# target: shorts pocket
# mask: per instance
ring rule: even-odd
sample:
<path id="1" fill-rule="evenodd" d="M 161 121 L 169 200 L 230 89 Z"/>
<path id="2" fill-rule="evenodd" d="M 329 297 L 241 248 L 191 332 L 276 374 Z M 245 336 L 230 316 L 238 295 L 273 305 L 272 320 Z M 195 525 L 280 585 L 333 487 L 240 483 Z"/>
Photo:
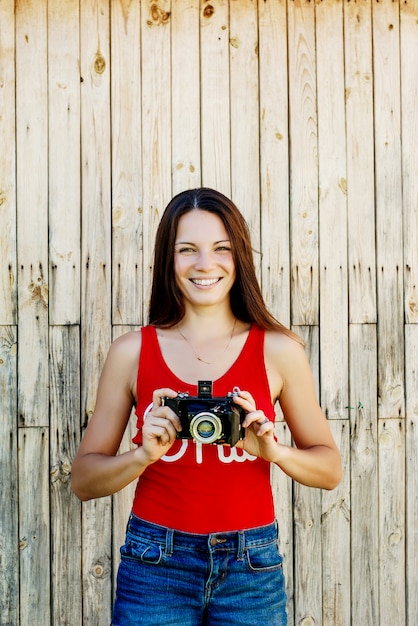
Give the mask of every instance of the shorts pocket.
<path id="1" fill-rule="evenodd" d="M 275 571 L 283 568 L 283 558 L 279 551 L 277 542 L 275 541 L 265 545 L 249 547 L 246 550 L 246 565 L 249 570 L 255 572 L 262 572 Z"/>
<path id="2" fill-rule="evenodd" d="M 121 559 L 140 561 L 142 563 L 153 564 L 157 564 L 161 562 L 163 558 L 162 546 L 160 544 L 147 541 L 142 541 L 138 539 L 134 539 L 127 537 L 125 544 L 120 548 Z"/>

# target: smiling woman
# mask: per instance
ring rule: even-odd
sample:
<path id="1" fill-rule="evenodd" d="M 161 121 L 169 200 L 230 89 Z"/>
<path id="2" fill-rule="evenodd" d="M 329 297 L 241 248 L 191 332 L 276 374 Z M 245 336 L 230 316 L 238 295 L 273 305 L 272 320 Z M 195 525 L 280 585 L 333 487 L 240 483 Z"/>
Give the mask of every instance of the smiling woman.
<path id="1" fill-rule="evenodd" d="M 175 626 L 192 626 L 217 624 L 283 626 L 287 623 L 285 586 L 270 481 L 271 462 L 303 485 L 333 489 L 341 479 L 341 460 L 324 415 L 316 399 L 312 375 L 300 340 L 268 313 L 256 279 L 249 233 L 244 218 L 232 201 L 213 189 L 201 188 L 175 195 L 163 214 L 156 236 L 154 271 L 148 326 L 120 337 L 112 345 L 101 376 L 95 408 L 73 466 L 73 489 L 82 500 L 112 494 L 137 478 L 137 485 L 118 575 L 113 626 L 134 626 L 141 614 L 141 625 L 154 626 L 165 623 Z M 296 447 L 277 442 L 274 431 L 275 401 L 279 401 Z M 133 406 L 137 416 L 136 448 L 118 456 L 117 452 Z M 198 418 L 205 434 L 201 439 L 192 428 Z"/>

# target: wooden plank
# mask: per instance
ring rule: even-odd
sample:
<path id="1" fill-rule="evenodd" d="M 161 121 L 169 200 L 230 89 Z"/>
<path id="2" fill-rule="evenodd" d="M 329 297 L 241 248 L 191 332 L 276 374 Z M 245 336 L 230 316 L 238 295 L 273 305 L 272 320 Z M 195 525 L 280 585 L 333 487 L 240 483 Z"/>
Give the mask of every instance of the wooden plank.
<path id="1" fill-rule="evenodd" d="M 375 108 L 375 152 L 376 228 L 378 331 L 379 418 L 391 418 L 397 416 L 404 416 L 404 366 L 403 362 L 404 348 L 403 328 L 404 314 L 402 235 L 402 191 L 400 125 L 399 17 L 399 5 L 390 0 L 374 1 L 373 9 L 374 102 L 379 104 Z"/>
<path id="2" fill-rule="evenodd" d="M 18 460 L 19 482 L 19 524 L 20 570 L 20 626 L 33 626 L 33 624 L 50 624 L 50 520 L 49 497 L 49 446 L 48 429 L 43 427 L 32 427 L 30 428 L 19 428 L 18 442 L 19 448 Z"/>
<path id="3" fill-rule="evenodd" d="M 81 538 L 80 527 L 81 505 L 72 492 L 70 483 L 71 465 L 80 441 L 80 423 L 79 419 L 80 397 L 80 382 L 79 378 L 80 366 L 80 334 L 78 326 L 50 327 L 50 470 L 51 492 L 51 559 L 52 624 L 61 624 L 82 625 L 81 550 Z"/>
<path id="4" fill-rule="evenodd" d="M 375 239 L 374 171 L 373 104 L 373 72 L 372 49 L 371 0 L 362 0 L 358 2 L 344 1 L 345 84 L 346 107 L 347 181 L 347 204 L 349 288 L 349 323 L 375 323 L 377 318 L 376 302 Z"/>
<path id="5" fill-rule="evenodd" d="M 287 21 L 285 0 L 269 0 L 259 3 L 259 72 L 260 106 L 260 187 L 261 209 L 261 280 L 263 297 L 271 312 L 285 325 L 290 326 L 290 272 L 289 193 L 288 81 L 287 68 Z"/>
<path id="6" fill-rule="evenodd" d="M 380 625 L 406 624 L 405 589 L 405 500 L 405 421 L 394 417 L 393 419 L 378 420 L 379 496 L 379 571 Z"/>
<path id="7" fill-rule="evenodd" d="M 156 229 L 163 211 L 171 197 L 171 174 L 172 170 L 171 153 L 171 75 L 169 69 L 171 65 L 170 10 L 170 0 L 160 0 L 158 5 L 150 0 L 143 3 L 141 17 L 142 49 L 146 51 L 159 51 L 154 54 L 147 53 L 142 56 L 142 132 L 143 178 L 145 182 L 143 193 L 143 269 L 143 320 L 147 319 L 152 276 L 153 254 Z"/>
<path id="8" fill-rule="evenodd" d="M 288 5 L 289 100 L 290 184 L 291 203 L 290 208 L 291 250 L 291 275 L 292 279 L 291 292 L 291 320 L 293 325 L 314 325 L 318 323 L 319 300 L 318 255 L 318 178 L 316 75 L 315 34 L 315 4 L 306 0 L 291 0 Z"/>
<path id="9" fill-rule="evenodd" d="M 255 250 L 260 250 L 260 195 L 259 172 L 259 96 L 257 0 L 240 0 L 240 2 L 230 2 L 230 121 L 231 143 L 231 196 L 246 218 L 252 237 L 252 243 Z M 258 254 L 256 258 L 256 269 L 259 277 L 261 258 Z"/>
<path id="10" fill-rule="evenodd" d="M 295 624 L 306 626 L 322 623 L 322 538 L 321 519 L 322 515 L 321 490 L 304 486 L 295 482 L 294 487 L 294 610 Z M 306 350 L 311 366 L 317 394 L 319 390 L 319 334 L 317 326 L 298 326 L 291 329 L 298 333 L 305 342 Z M 314 577 L 311 572 L 315 572 Z"/>
<path id="11" fill-rule="evenodd" d="M 276 465 L 272 465 L 271 470 L 271 477 L 272 489 L 275 507 L 275 513 L 279 528 L 279 544 L 281 553 L 284 559 L 283 566 L 286 584 L 287 602 L 287 608 L 289 624 L 293 624 L 294 618 L 294 574 L 293 567 L 294 561 L 293 538 L 293 484 L 291 479 Z M 291 445 L 291 435 L 289 429 L 284 421 L 279 421 L 276 425 L 275 432 L 280 442 L 285 445 Z"/>
<path id="12" fill-rule="evenodd" d="M 350 392 L 349 405 L 351 428 L 351 568 L 351 599 L 353 624 L 379 624 L 379 575 L 378 552 L 379 541 L 378 524 L 378 515 L 379 503 L 378 498 L 377 399 L 377 361 L 376 326 L 371 324 L 351 324 L 350 329 Z"/>
<path id="13" fill-rule="evenodd" d="M 418 566 L 418 454 L 418 367 L 417 359 L 418 349 L 418 325 L 407 324 L 405 328 L 406 366 L 406 502 L 406 582 L 407 626 L 415 626 L 418 614 L 417 576 Z"/>
<path id="14" fill-rule="evenodd" d="M 322 491 L 322 594 L 323 598 L 322 621 L 323 626 L 351 626 L 350 569 L 346 566 L 350 561 L 350 431 L 349 420 L 330 420 L 330 426 L 331 430 L 342 457 L 343 467 L 343 480 L 337 488 L 331 491 Z"/>
<path id="15" fill-rule="evenodd" d="M 18 366 L 18 386 L 19 390 L 18 407 L 20 423 L 26 426 L 48 425 L 48 395 L 44 392 L 48 387 L 48 192 L 48 149 L 47 97 L 47 1 L 19 3 L 16 7 L 16 138 L 17 186 L 17 245 L 18 257 L 19 341 L 25 351 L 19 351 Z"/>
<path id="16" fill-rule="evenodd" d="M 200 54 L 199 39 L 200 15 L 199 0 L 189 0 L 188 4 L 180 0 L 173 0 L 171 8 L 171 51 L 172 57 L 171 70 L 173 78 L 172 103 L 172 179 L 173 195 L 183 190 L 201 186 L 200 103 Z"/>
<path id="17" fill-rule="evenodd" d="M 48 101 L 49 153 L 49 269 L 50 299 L 49 321 L 53 324 L 72 324 L 80 322 L 80 110 L 79 26 L 78 0 L 69 0 L 63 4 L 57 0 L 48 3 Z"/>
<path id="18" fill-rule="evenodd" d="M 117 570 L 120 560 L 120 547 L 124 542 L 127 522 L 132 508 L 136 485 L 136 480 L 112 496 L 112 560 L 113 582 L 113 597 L 116 590 L 116 580 Z M 119 454 L 130 450 L 136 447 L 132 443 L 132 438 L 137 434 L 136 421 L 136 416 L 133 408 L 131 417 L 126 429 L 119 449 Z M 113 329 L 113 339 L 135 329 L 134 327 L 122 326 L 115 326 Z"/>
<path id="19" fill-rule="evenodd" d="M 402 185 L 404 229 L 403 227 L 404 245 L 405 283 L 404 289 L 405 295 L 405 318 L 407 323 L 418 323 L 418 176 L 418 148 L 417 144 L 418 130 L 418 113 L 417 109 L 418 95 L 418 34 L 417 30 L 418 6 L 415 1 L 400 2 L 400 20 L 401 106 L 402 158 L 401 162 L 402 170 Z"/>
<path id="20" fill-rule="evenodd" d="M 84 427 L 94 408 L 99 376 L 110 344 L 111 300 L 110 259 L 111 238 L 110 127 L 110 73 L 109 50 L 109 3 L 104 0 L 93 1 L 80 4 L 80 29 L 82 89 L 82 117 L 81 134 L 82 156 L 82 268 L 81 383 L 81 408 Z M 83 625 L 98 625 L 110 622 L 111 596 L 111 498 L 104 498 L 83 504 L 82 534 Z"/>
<path id="21" fill-rule="evenodd" d="M 230 131 L 230 88 L 229 55 L 229 20 L 228 3 L 223 0 L 214 0 L 209 3 L 203 2 L 201 8 L 201 30 L 200 34 L 201 48 L 201 141 L 203 158 L 202 163 L 202 185 L 216 189 L 229 197 L 231 193 L 231 154 Z"/>
<path id="22" fill-rule="evenodd" d="M 347 369 L 348 353 L 347 222 L 345 121 L 344 74 L 343 25 L 342 2 L 327 0 L 316 6 L 316 43 L 317 65 L 319 191 L 320 297 L 321 405 L 328 418 L 346 418 L 348 390 L 348 373 Z M 329 54 L 330 47 L 334 53 Z"/>
<path id="23" fill-rule="evenodd" d="M 141 3 L 128 0 L 110 3 L 111 15 L 111 95 L 112 133 L 112 223 L 113 227 L 112 250 L 112 319 L 114 324 L 140 323 L 142 316 L 142 199 L 143 193 L 141 139 L 141 40 L 140 29 Z"/>
<path id="24" fill-rule="evenodd" d="M 3 148 L 0 152 L 0 209 L 1 223 L 0 246 L 0 324 L 7 325 L 16 324 L 17 319 L 16 250 L 16 179 L 15 110 L 15 45 L 14 4 L 12 0 L 0 3 L 0 109 L 1 113 L 0 136 L 0 144 Z"/>
<path id="25" fill-rule="evenodd" d="M 2 623 L 19 625 L 19 564 L 18 541 L 18 499 L 17 434 L 17 328 L 9 326 L 0 326 L 0 474 L 3 486 L 0 493 L 0 614 Z"/>

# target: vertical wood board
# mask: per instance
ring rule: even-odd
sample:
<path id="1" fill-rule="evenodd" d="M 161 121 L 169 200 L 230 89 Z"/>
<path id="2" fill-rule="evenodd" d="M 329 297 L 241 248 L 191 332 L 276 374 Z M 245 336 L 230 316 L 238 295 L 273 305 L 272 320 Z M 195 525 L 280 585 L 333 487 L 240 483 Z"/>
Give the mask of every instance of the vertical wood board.
<path id="1" fill-rule="evenodd" d="M 32 427 L 28 428 L 19 428 L 18 440 L 19 450 L 18 460 L 19 482 L 19 520 L 20 576 L 20 626 L 33 626 L 33 624 L 50 624 L 51 615 L 50 606 L 50 575 L 51 569 L 49 509 L 49 444 L 48 429 L 43 427 Z"/>
<path id="2" fill-rule="evenodd" d="M 47 81 L 47 0 L 37 2 L 19 3 L 16 8 L 16 114 L 17 212 L 18 298 L 19 341 L 31 359 L 24 358 L 24 353 L 19 350 L 18 365 L 18 407 L 20 423 L 26 426 L 46 426 L 48 422 L 48 398 L 46 394 L 39 394 L 39 389 L 47 389 L 48 385 L 48 168 Z M 27 72 L 29 66 L 32 72 Z"/>
<path id="3" fill-rule="evenodd" d="M 379 549 L 378 514 L 379 508 L 378 485 L 378 438 L 377 415 L 377 361 L 376 326 L 369 324 L 351 324 L 349 329 L 350 345 L 350 361 L 349 365 L 350 383 L 350 394 L 349 411 L 351 427 L 351 448 L 350 452 L 351 472 L 351 574 L 352 624 L 379 624 L 379 574 L 378 553 Z"/>
<path id="4" fill-rule="evenodd" d="M 376 304 L 376 278 L 375 265 L 376 261 L 375 238 L 374 149 L 373 80 L 372 35 L 371 0 L 356 2 L 344 1 L 344 42 L 347 162 L 347 200 L 349 315 L 350 323 L 375 323 L 377 315 Z"/>
<path id="5" fill-rule="evenodd" d="M 200 50 L 199 27 L 200 15 L 199 0 L 191 0 L 186 4 L 180 0 L 172 0 L 171 15 L 171 71 L 173 84 L 171 112 L 172 124 L 172 189 L 173 195 L 185 190 L 201 186 L 201 145 L 200 128 L 201 124 L 200 107 Z"/>
<path id="6" fill-rule="evenodd" d="M 401 164 L 400 123 L 399 13 L 398 4 L 388 0 L 381 2 L 375 0 L 373 6 L 373 39 L 375 123 L 375 167 L 377 295 L 379 316 L 378 335 L 379 377 L 379 418 L 391 418 L 395 416 L 404 417 L 403 353 L 404 355 L 403 324 L 404 314 L 402 236 L 402 187 Z"/>
<path id="7" fill-rule="evenodd" d="M 303 0 L 299 2 L 289 2 L 288 7 L 289 118 L 290 146 L 290 225 L 291 247 L 291 321 L 293 325 L 316 325 L 318 321 L 319 292 L 318 287 L 318 171 L 316 76 L 315 31 L 315 8 L 313 3 Z"/>
<path id="8" fill-rule="evenodd" d="M 110 90 L 109 6 L 105 0 L 83 2 L 80 8 L 80 30 L 82 93 L 81 101 L 82 121 L 81 125 L 82 139 L 82 232 L 81 247 L 82 269 L 81 380 L 81 414 L 83 428 L 93 412 L 99 377 L 110 345 L 111 303 L 110 267 L 111 257 L 111 219 Z M 83 626 L 99 626 L 110 621 L 111 587 L 111 521 L 110 498 L 103 498 L 82 505 L 82 569 L 83 591 Z"/>
<path id="9" fill-rule="evenodd" d="M 142 283 L 143 193 L 142 166 L 142 136 L 141 117 L 142 113 L 141 64 L 141 4 L 126 0 L 110 3 L 111 17 L 111 138 L 112 172 L 112 320 L 113 324 L 139 324 L 142 320 Z"/>
<path id="10" fill-rule="evenodd" d="M 14 2 L 10 0 L 0 3 L 0 128 L 0 145 L 7 148 L 0 151 L 0 222 L 1 226 L 0 237 L 0 324 L 7 325 L 17 324 L 17 287 L 16 278 L 17 274 L 16 259 L 16 172 L 15 81 L 15 33 L 12 27 L 14 18 Z"/>
<path id="11" fill-rule="evenodd" d="M 318 116 L 319 208 L 320 314 L 321 394 L 321 405 L 327 417 L 346 418 L 346 409 L 348 394 L 348 378 L 346 365 L 348 358 L 347 230 L 346 165 L 344 89 L 343 3 L 328 0 L 316 6 L 316 42 Z M 331 46 L 334 55 L 328 54 Z"/>
<path id="12" fill-rule="evenodd" d="M 403 202 L 403 223 L 405 282 L 404 286 L 405 300 L 405 318 L 408 323 L 418 323 L 418 140 L 418 71 L 418 26 L 417 11 L 413 11 L 417 6 L 417 2 L 401 2 L 400 6 L 401 104 L 402 186 Z"/>
<path id="13" fill-rule="evenodd" d="M 17 370 L 17 336 L 16 327 L 0 326 L 0 473 L 2 484 L 0 495 L 0 609 L 1 621 L 7 624 L 18 624 L 19 608 L 19 563 L 18 540 L 18 495 L 19 479 L 17 461 Z"/>
<path id="14" fill-rule="evenodd" d="M 406 596 L 407 626 L 412 626 L 418 615 L 418 595 L 417 582 L 418 560 L 418 444 L 418 363 L 417 359 L 418 349 L 418 325 L 408 324 L 406 328 L 406 362 L 406 481 L 406 536 L 405 540 L 406 552 Z"/>
<path id="15" fill-rule="evenodd" d="M 284 324 L 289 327 L 290 323 L 289 202 L 289 159 L 287 47 L 286 43 L 287 29 L 286 2 L 271 0 L 258 4 L 259 48 L 260 132 L 260 174 L 261 282 L 263 297 L 271 312 Z"/>
<path id="16" fill-rule="evenodd" d="M 78 626 L 83 625 L 82 607 L 81 564 L 81 505 L 71 490 L 71 463 L 75 456 L 80 440 L 80 381 L 79 377 L 80 363 L 80 331 L 79 326 L 50 326 L 50 457 L 51 529 L 51 586 L 53 619 L 54 623 Z"/>
<path id="17" fill-rule="evenodd" d="M 221 0 L 215 0 L 209 4 L 202 3 L 200 16 L 201 60 L 201 148 L 203 157 L 202 164 L 202 185 L 212 187 L 230 197 L 231 192 L 231 149 L 230 126 L 230 96 L 229 85 L 230 77 L 229 54 L 229 18 L 228 3 Z"/>
<path id="18" fill-rule="evenodd" d="M 155 233 L 163 211 L 171 197 L 171 92 L 171 55 L 170 30 L 171 24 L 169 0 L 161 0 L 158 5 L 151 2 L 144 2 L 141 14 L 142 49 L 143 49 L 141 70 L 142 90 L 142 127 L 143 179 L 147 182 L 143 189 L 143 303 L 143 320 L 147 320 L 152 274 Z M 150 50 L 157 50 L 157 54 L 149 54 Z"/>
<path id="19" fill-rule="evenodd" d="M 49 312 L 49 321 L 53 324 L 74 324 L 80 322 L 80 191 L 80 78 L 79 55 L 79 3 L 75 0 L 68 0 L 64 5 L 58 2 L 48 2 L 48 122 L 49 131 L 48 150 L 49 186 L 48 194 L 49 270 L 50 299 Z"/>

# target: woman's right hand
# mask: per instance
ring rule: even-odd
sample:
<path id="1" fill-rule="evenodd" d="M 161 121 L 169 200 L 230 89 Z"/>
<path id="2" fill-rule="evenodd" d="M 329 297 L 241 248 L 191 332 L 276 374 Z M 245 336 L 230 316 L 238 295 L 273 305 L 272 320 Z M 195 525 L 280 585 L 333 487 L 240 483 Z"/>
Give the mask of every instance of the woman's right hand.
<path id="1" fill-rule="evenodd" d="M 156 389 L 153 393 L 153 405 L 150 411 L 146 415 L 142 429 L 142 444 L 139 448 L 146 464 L 151 464 L 157 461 L 168 452 L 176 439 L 177 433 L 181 431 L 181 426 L 179 418 L 171 408 L 162 404 L 162 398 L 165 397 L 175 398 L 178 393 L 169 388 Z"/>

